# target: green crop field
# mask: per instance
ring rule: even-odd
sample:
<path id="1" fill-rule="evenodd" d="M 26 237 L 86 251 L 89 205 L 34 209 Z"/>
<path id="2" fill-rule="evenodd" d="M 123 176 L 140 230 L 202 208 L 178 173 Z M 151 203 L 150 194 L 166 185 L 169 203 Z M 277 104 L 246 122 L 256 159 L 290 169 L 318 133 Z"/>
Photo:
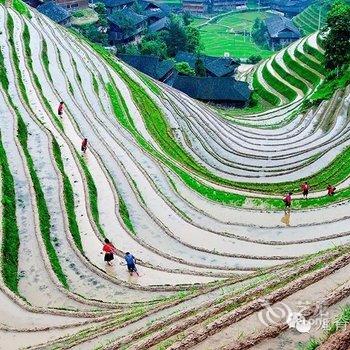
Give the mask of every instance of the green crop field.
<path id="1" fill-rule="evenodd" d="M 204 47 L 204 53 L 208 55 L 217 56 L 223 56 L 224 53 L 227 52 L 232 56 L 240 58 L 247 58 L 253 54 L 259 54 L 264 58 L 268 57 L 273 53 L 269 50 L 262 49 L 255 44 L 255 43 L 251 41 L 249 35 L 241 35 L 230 32 L 227 28 L 217 24 L 210 24 L 212 25 L 207 25 L 200 29 L 201 36 Z"/>
<path id="2" fill-rule="evenodd" d="M 204 47 L 204 53 L 208 55 L 217 56 L 223 56 L 227 51 L 232 56 L 239 58 L 247 58 L 254 54 L 258 54 L 265 58 L 271 56 L 272 51 L 260 47 L 253 42 L 250 37 L 250 32 L 256 18 L 265 19 L 270 15 L 266 12 L 252 11 L 247 12 L 231 12 L 214 19 L 207 24 L 202 26 L 199 26 L 208 20 L 201 18 L 195 18 L 192 24 L 200 30 L 202 40 Z"/>

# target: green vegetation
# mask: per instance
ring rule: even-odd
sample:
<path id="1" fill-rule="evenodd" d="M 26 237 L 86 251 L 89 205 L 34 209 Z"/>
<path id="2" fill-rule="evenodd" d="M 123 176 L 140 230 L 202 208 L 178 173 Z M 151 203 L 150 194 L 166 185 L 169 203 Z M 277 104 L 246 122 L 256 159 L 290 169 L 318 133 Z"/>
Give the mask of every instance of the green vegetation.
<path id="1" fill-rule="evenodd" d="M 45 40 L 43 38 L 42 43 L 42 47 L 41 58 L 48 77 L 51 82 L 53 82 L 51 74 L 49 68 L 49 60 L 47 50 L 47 44 Z"/>
<path id="2" fill-rule="evenodd" d="M 293 60 L 288 51 L 285 51 L 285 53 L 283 56 L 283 60 L 286 65 L 290 70 L 295 71 L 298 75 L 302 77 L 313 85 L 314 87 L 318 85 L 320 81 L 320 77 L 318 76 L 310 70 L 303 66 L 299 63 L 297 61 Z"/>
<path id="3" fill-rule="evenodd" d="M 26 4 L 21 0 L 12 0 L 13 6 L 16 11 L 22 15 L 24 15 L 30 19 L 32 17 L 29 10 L 28 9 Z"/>
<path id="4" fill-rule="evenodd" d="M 105 237 L 105 233 L 100 223 L 99 217 L 98 202 L 98 193 L 92 176 L 85 161 L 85 159 L 77 154 L 77 156 L 79 160 L 85 176 L 89 194 L 89 200 L 91 213 L 95 223 L 102 237 Z"/>
<path id="5" fill-rule="evenodd" d="M 56 140 L 53 138 L 52 142 L 53 152 L 54 157 L 58 168 L 61 173 L 63 181 L 63 190 L 65 206 L 69 224 L 69 229 L 75 243 L 79 250 L 83 253 L 83 250 L 80 233 L 77 221 L 75 210 L 74 194 L 72 186 L 68 177 L 65 172 L 61 154 L 60 147 Z"/>
<path id="6" fill-rule="evenodd" d="M 126 204 L 121 194 L 118 191 L 119 207 L 119 213 L 124 223 L 130 231 L 134 234 L 136 234 L 132 223 L 130 217 Z"/>
<path id="7" fill-rule="evenodd" d="M 229 29 L 218 24 L 209 24 L 200 28 L 201 39 L 204 44 L 204 48 L 203 53 L 207 55 L 216 56 L 223 56 L 226 51 L 233 57 L 244 58 L 249 58 L 253 54 L 257 54 L 264 58 L 270 57 L 273 52 L 269 50 L 260 48 L 253 42 L 251 40 L 248 34 L 247 35 L 237 34 L 229 31 Z"/>
<path id="8" fill-rule="evenodd" d="M 312 46 L 306 42 L 304 44 L 304 51 L 310 55 L 314 57 L 321 63 L 325 62 L 324 61 L 324 55 L 317 49 Z"/>
<path id="9" fill-rule="evenodd" d="M 19 60 L 14 43 L 14 24 L 12 16 L 8 12 L 7 23 L 7 28 L 9 35 L 9 41 L 11 49 L 11 52 L 16 73 L 17 77 L 18 86 L 21 93 L 22 97 L 29 107 L 29 99 L 22 78 L 22 74 L 19 65 Z M 23 34 L 23 38 L 25 38 L 29 37 L 29 32 L 27 27 L 27 32 L 25 29 Z"/>
<path id="10" fill-rule="evenodd" d="M 264 100 L 274 106 L 278 106 L 281 102 L 280 98 L 274 94 L 265 89 L 265 88 L 260 82 L 258 78 L 256 72 L 253 77 L 253 84 L 254 92 Z"/>
<path id="11" fill-rule="evenodd" d="M 319 73 L 323 75 L 327 74 L 322 64 L 316 62 L 300 52 L 301 51 L 295 50 L 294 53 L 295 57 L 309 67 L 313 69 Z M 319 53 L 317 50 L 316 51 Z"/>
<path id="12" fill-rule="evenodd" d="M 282 82 L 270 72 L 266 65 L 265 65 L 262 70 L 262 75 L 265 81 L 283 96 L 287 98 L 288 101 L 292 101 L 296 99 L 297 98 L 297 94 L 294 89 L 293 89 L 286 85 Z"/>
<path id="13" fill-rule="evenodd" d="M 33 161 L 28 149 L 28 134 L 27 127 L 19 113 L 16 110 L 18 121 L 18 138 L 22 148 L 25 157 L 32 182 L 33 188 L 34 189 L 39 219 L 40 229 L 45 247 L 53 270 L 57 277 L 64 287 L 68 289 L 68 285 L 66 277 L 62 270 L 59 260 L 51 239 L 50 229 L 51 227 L 51 218 L 47 206 L 44 194 L 40 184 L 40 181 L 36 173 Z"/>
<path id="14" fill-rule="evenodd" d="M 2 239 L 1 262 L 2 274 L 5 285 L 14 293 L 18 293 L 18 251 L 20 243 L 18 229 L 16 219 L 16 200 L 14 180 L 10 170 L 5 149 L 4 149 L 0 134 L 0 155 L 1 193 L 2 216 L 1 220 L 2 230 Z"/>
<path id="15" fill-rule="evenodd" d="M 275 59 L 271 63 L 272 68 L 278 73 L 278 75 L 290 84 L 295 87 L 299 89 L 305 94 L 307 94 L 308 90 L 308 86 L 301 80 L 290 74 L 279 65 Z"/>
<path id="16" fill-rule="evenodd" d="M 325 57 L 325 67 L 329 70 L 339 69 L 346 65 L 348 66 L 350 61 L 350 11 L 350 5 L 340 0 L 335 1 L 327 15 L 326 25 L 324 30 L 327 34 L 324 39 Z"/>

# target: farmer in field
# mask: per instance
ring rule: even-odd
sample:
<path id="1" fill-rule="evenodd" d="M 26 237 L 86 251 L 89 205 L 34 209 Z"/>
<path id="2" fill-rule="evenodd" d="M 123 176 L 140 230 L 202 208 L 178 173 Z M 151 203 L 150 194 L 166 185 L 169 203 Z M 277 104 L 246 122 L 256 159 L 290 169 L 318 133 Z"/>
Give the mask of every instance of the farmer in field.
<path id="1" fill-rule="evenodd" d="M 115 255 L 117 251 L 114 245 L 106 238 L 105 240 L 105 244 L 104 244 L 102 249 L 105 255 L 104 257 L 104 261 L 108 264 L 106 265 L 112 266 L 112 264 L 111 262 L 114 258 L 114 253 Z"/>
<path id="2" fill-rule="evenodd" d="M 85 153 L 86 153 L 88 141 L 87 138 L 84 138 L 82 142 L 81 149 L 82 152 Z"/>
<path id="3" fill-rule="evenodd" d="M 333 196 L 335 192 L 336 188 L 332 185 L 330 183 L 327 187 L 327 192 L 328 196 Z"/>
<path id="4" fill-rule="evenodd" d="M 301 188 L 304 200 L 305 199 L 307 199 L 309 193 L 310 187 L 308 183 L 309 182 L 304 182 L 301 186 Z"/>
<path id="5" fill-rule="evenodd" d="M 283 200 L 285 204 L 285 212 L 290 211 L 292 200 L 292 192 L 289 192 L 283 199 Z"/>
<path id="6" fill-rule="evenodd" d="M 134 271 L 139 277 L 139 274 L 136 267 L 136 259 L 130 252 L 126 252 L 125 257 L 124 255 L 125 262 L 126 260 L 128 270 L 130 274 L 130 276 L 132 276 Z"/>
<path id="7" fill-rule="evenodd" d="M 62 100 L 59 104 L 58 109 L 58 114 L 61 118 L 62 117 L 64 108 L 64 103 Z"/>

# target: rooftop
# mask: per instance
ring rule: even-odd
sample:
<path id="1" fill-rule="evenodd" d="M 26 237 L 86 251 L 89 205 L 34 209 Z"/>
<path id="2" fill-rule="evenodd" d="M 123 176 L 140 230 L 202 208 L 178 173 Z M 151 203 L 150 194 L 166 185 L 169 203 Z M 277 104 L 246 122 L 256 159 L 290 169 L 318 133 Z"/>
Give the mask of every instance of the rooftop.
<path id="1" fill-rule="evenodd" d="M 221 101 L 244 102 L 248 101 L 250 97 L 251 91 L 249 88 L 247 83 L 238 81 L 231 77 L 195 77 L 178 75 L 173 83 L 173 87 L 185 93 L 193 98 L 206 101 Z"/>
<path id="2" fill-rule="evenodd" d="M 62 7 L 51 1 L 38 6 L 37 9 L 39 12 L 45 15 L 55 22 L 60 23 L 66 20 L 71 17 L 70 13 L 65 9 Z"/>
<path id="3" fill-rule="evenodd" d="M 131 26 L 136 26 L 146 20 L 146 16 L 141 15 L 128 8 L 124 8 L 124 9 L 118 11 L 114 11 L 108 18 L 109 21 L 118 26 L 122 26 L 126 23 L 124 23 L 125 20 L 130 21 Z"/>
<path id="4" fill-rule="evenodd" d="M 289 37 L 298 38 L 301 36 L 300 32 L 297 27 L 293 24 L 291 20 L 283 16 L 272 16 L 266 19 L 266 21 L 267 29 L 270 37 L 273 38 L 282 37 L 287 35 Z"/>

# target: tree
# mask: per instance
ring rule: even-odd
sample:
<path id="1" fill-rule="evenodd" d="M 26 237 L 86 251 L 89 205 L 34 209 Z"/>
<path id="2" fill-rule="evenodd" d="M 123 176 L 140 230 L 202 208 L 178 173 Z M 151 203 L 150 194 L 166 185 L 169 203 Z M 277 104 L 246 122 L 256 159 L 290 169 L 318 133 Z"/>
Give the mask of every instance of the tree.
<path id="1" fill-rule="evenodd" d="M 188 26 L 193 20 L 193 18 L 190 12 L 189 11 L 185 11 L 183 14 L 183 21 L 185 26 Z"/>
<path id="2" fill-rule="evenodd" d="M 265 35 L 267 31 L 267 28 L 265 22 L 258 18 L 256 18 L 253 25 L 252 30 L 252 37 L 255 43 L 262 46 L 266 43 L 266 37 Z"/>
<path id="3" fill-rule="evenodd" d="M 195 72 L 196 76 L 205 77 L 206 75 L 206 69 L 203 60 L 198 57 L 195 63 Z"/>
<path id="4" fill-rule="evenodd" d="M 350 6 L 341 1 L 336 1 L 333 5 L 328 13 L 325 27 L 323 31 L 327 35 L 324 41 L 325 55 L 325 67 L 330 70 L 338 69 L 350 62 Z"/>
<path id="5" fill-rule="evenodd" d="M 167 47 L 168 55 L 172 57 L 176 55 L 180 50 L 185 51 L 187 48 L 187 35 L 186 28 L 183 23 L 183 20 L 179 16 L 173 15 L 170 18 L 168 30 L 164 34 L 164 39 Z"/>
<path id="6" fill-rule="evenodd" d="M 193 53 L 198 52 L 199 52 L 201 48 L 201 44 L 200 33 L 198 29 L 190 26 L 186 28 L 187 43 L 186 50 Z"/>
<path id="7" fill-rule="evenodd" d="M 88 38 L 91 42 L 100 43 L 105 46 L 109 45 L 108 44 L 108 37 L 106 33 L 103 33 L 99 31 L 97 27 L 93 24 L 86 24 L 81 26 L 80 27 L 79 29 L 82 34 L 83 35 Z"/>
<path id="8" fill-rule="evenodd" d="M 187 62 L 179 62 L 175 64 L 175 69 L 181 74 L 191 76 L 195 76 L 195 72 L 190 66 Z"/>
<path id="9" fill-rule="evenodd" d="M 252 56 L 251 54 L 247 60 L 247 63 L 254 64 L 255 64 L 262 60 L 262 59 L 261 55 L 256 54 L 252 54 Z"/>
<path id="10" fill-rule="evenodd" d="M 142 41 L 140 44 L 140 50 L 141 54 L 146 55 L 154 55 L 158 56 L 162 58 L 166 58 L 167 56 L 167 47 L 165 43 L 165 42 L 158 40 L 151 40 L 149 41 Z"/>
<path id="11" fill-rule="evenodd" d="M 140 52 L 138 46 L 135 44 L 127 44 L 129 45 L 125 45 L 124 49 L 124 53 L 127 54 L 132 55 L 136 55 L 140 54 Z"/>
<path id="12" fill-rule="evenodd" d="M 99 14 L 100 15 L 105 16 L 107 15 L 107 11 L 106 7 L 104 3 L 99 2 L 97 3 L 96 3 L 94 8 L 95 12 Z"/>

